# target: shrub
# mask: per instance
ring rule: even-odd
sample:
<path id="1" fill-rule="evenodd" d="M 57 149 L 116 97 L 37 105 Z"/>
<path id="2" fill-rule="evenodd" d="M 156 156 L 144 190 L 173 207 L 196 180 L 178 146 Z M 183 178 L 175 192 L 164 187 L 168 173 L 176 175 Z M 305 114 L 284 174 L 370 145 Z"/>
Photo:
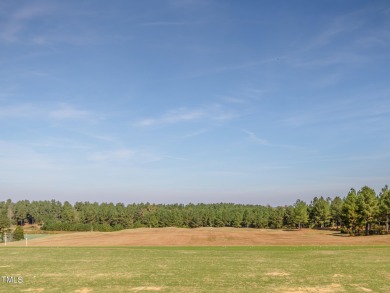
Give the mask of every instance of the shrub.
<path id="1" fill-rule="evenodd" d="M 17 241 L 20 240 L 24 239 L 24 231 L 22 227 L 21 226 L 17 226 L 13 233 L 13 240 Z"/>

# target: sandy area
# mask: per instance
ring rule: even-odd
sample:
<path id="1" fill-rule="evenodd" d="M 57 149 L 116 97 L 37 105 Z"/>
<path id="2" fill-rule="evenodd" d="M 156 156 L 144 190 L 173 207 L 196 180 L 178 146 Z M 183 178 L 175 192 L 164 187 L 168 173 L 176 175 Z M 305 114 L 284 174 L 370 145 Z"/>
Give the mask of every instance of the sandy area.
<path id="1" fill-rule="evenodd" d="M 119 231 L 117 232 L 80 232 L 50 235 L 34 239 L 28 240 L 28 246 L 256 246 L 279 245 L 390 245 L 390 235 L 349 237 L 334 231 L 305 229 L 289 231 L 285 230 L 230 228 L 203 228 L 193 229 L 171 228 L 142 228 Z M 6 244 L 13 246 L 24 246 L 26 241 L 21 241 Z"/>

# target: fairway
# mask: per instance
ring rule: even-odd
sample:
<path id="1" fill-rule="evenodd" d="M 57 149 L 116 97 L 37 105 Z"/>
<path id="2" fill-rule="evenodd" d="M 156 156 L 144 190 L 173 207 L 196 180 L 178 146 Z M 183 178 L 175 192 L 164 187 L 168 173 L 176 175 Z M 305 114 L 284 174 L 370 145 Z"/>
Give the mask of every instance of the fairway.
<path id="1" fill-rule="evenodd" d="M 11 284 L 1 283 L 0 292 L 151 292 L 155 291 L 168 292 L 390 292 L 390 248 L 385 246 L 368 247 L 364 246 L 325 247 L 309 246 L 278 246 L 276 247 L 104 247 L 1 247 L 0 252 L 1 259 L 0 268 L 2 276 L 22 276 L 23 282 L 19 284 Z"/>

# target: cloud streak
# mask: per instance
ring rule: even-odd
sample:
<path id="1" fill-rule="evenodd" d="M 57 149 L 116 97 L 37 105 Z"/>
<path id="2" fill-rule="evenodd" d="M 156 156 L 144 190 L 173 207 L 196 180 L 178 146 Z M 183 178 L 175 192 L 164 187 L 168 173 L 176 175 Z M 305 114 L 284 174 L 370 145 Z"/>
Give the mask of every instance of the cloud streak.
<path id="1" fill-rule="evenodd" d="M 193 109 L 182 108 L 174 109 L 169 111 L 165 114 L 160 117 L 156 118 L 147 118 L 136 121 L 133 125 L 139 127 L 143 127 L 172 124 L 188 122 L 203 121 L 205 120 L 222 121 L 230 120 L 238 116 L 237 114 L 230 111 L 224 110 L 220 105 L 216 104 L 211 106 L 203 108 Z"/>
<path id="2" fill-rule="evenodd" d="M 135 153 L 136 152 L 130 149 L 118 149 L 120 150 L 101 152 L 95 152 L 88 155 L 88 160 L 91 161 L 96 162 L 117 161 L 127 161 L 133 158 Z"/>
<path id="3" fill-rule="evenodd" d="M 0 39 L 7 43 L 21 42 L 23 39 L 23 33 L 28 26 L 28 23 L 33 20 L 47 14 L 51 10 L 46 6 L 40 5 L 35 3 L 31 5 L 22 7 L 10 14 L 6 17 L 0 30 Z"/>
<path id="4" fill-rule="evenodd" d="M 57 120 L 85 120 L 96 121 L 97 119 L 96 115 L 84 110 L 80 110 L 66 104 L 62 104 L 58 109 L 50 111 L 48 114 L 49 118 L 51 118 Z"/>
<path id="5" fill-rule="evenodd" d="M 243 129 L 242 132 L 248 135 L 249 140 L 258 145 L 270 147 L 284 148 L 289 149 L 303 149 L 302 147 L 293 145 L 285 144 L 278 144 L 272 143 L 265 139 L 259 137 L 253 132 Z"/>
<path id="6" fill-rule="evenodd" d="M 39 105 L 28 103 L 17 103 L 12 105 L 4 105 L 0 107 L 0 119 L 46 119 L 59 121 L 62 120 L 83 120 L 93 122 L 97 122 L 102 118 L 94 112 L 79 109 L 67 104 L 61 104 L 55 107 L 43 107 Z"/>
<path id="7" fill-rule="evenodd" d="M 87 155 L 87 160 L 94 163 L 105 163 L 109 164 L 116 163 L 121 163 L 140 164 L 151 163 L 160 161 L 164 159 L 164 157 L 159 155 L 155 154 L 142 150 L 136 150 L 128 148 L 122 148 L 118 149 L 109 151 L 100 151 L 92 152 Z"/>
<path id="8" fill-rule="evenodd" d="M 270 145 L 268 141 L 265 139 L 259 138 L 255 133 L 244 129 L 243 132 L 248 135 L 249 139 L 253 142 L 257 144 L 265 146 L 269 146 Z"/>
<path id="9" fill-rule="evenodd" d="M 5 118 L 30 118 L 34 117 L 39 116 L 43 113 L 41 112 L 43 111 L 31 104 L 14 104 L 16 105 L 12 105 L 2 106 L 0 108 L 0 119 Z"/>

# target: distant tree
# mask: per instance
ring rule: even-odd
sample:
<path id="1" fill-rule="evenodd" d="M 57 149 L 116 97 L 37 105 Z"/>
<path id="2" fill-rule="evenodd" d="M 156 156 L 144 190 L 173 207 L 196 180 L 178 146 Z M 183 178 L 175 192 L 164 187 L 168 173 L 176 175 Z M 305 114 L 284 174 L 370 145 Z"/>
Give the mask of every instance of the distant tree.
<path id="1" fill-rule="evenodd" d="M 379 211 L 378 200 L 376 194 L 374 190 L 366 186 L 365 186 L 358 192 L 357 197 L 359 219 L 361 223 L 364 223 L 365 227 L 365 233 L 367 236 L 371 227 L 371 223 L 373 222 Z"/>
<path id="2" fill-rule="evenodd" d="M 390 208 L 390 189 L 389 191 L 387 184 L 382 190 L 379 196 L 379 211 L 381 216 L 385 219 L 386 233 L 389 233 L 389 228 Z"/>
<path id="3" fill-rule="evenodd" d="M 342 208 L 342 219 L 347 228 L 350 229 L 354 234 L 355 232 L 358 221 L 359 214 L 358 213 L 358 208 L 357 195 L 355 189 L 352 188 L 347 195 L 344 200 L 344 202 Z"/>
<path id="4" fill-rule="evenodd" d="M 143 208 L 142 213 L 142 224 L 150 228 L 158 227 L 158 221 L 157 212 L 157 207 L 156 205 L 147 203 L 145 207 Z"/>
<path id="5" fill-rule="evenodd" d="M 245 208 L 244 212 L 243 213 L 242 221 L 241 226 L 247 228 L 251 226 L 253 219 L 252 214 L 249 209 L 250 208 Z"/>
<path id="6" fill-rule="evenodd" d="M 65 201 L 62 207 L 60 218 L 62 222 L 73 223 L 75 222 L 76 218 L 76 212 L 73 206 L 67 201 Z"/>
<path id="7" fill-rule="evenodd" d="M 128 218 L 126 215 L 126 208 L 123 203 L 118 203 L 115 205 L 116 213 L 117 217 L 114 222 L 115 225 L 121 225 L 125 228 L 129 228 L 130 227 L 129 223 Z"/>
<path id="8" fill-rule="evenodd" d="M 4 240 L 4 234 L 8 229 L 10 226 L 10 221 L 7 216 L 4 210 L 0 210 L 0 235 L 2 240 Z"/>
<path id="9" fill-rule="evenodd" d="M 10 221 L 4 213 L 0 213 L 0 231 L 4 231 L 10 227 Z"/>
<path id="10" fill-rule="evenodd" d="M 262 206 L 257 206 L 254 211 L 254 227 L 257 228 L 264 228 L 268 227 L 269 217 L 269 211 L 266 207 Z"/>
<path id="11" fill-rule="evenodd" d="M 242 224 L 243 220 L 243 212 L 240 208 L 236 208 L 236 209 L 231 210 L 231 220 L 230 225 L 231 227 L 240 228 Z"/>
<path id="12" fill-rule="evenodd" d="M 194 207 L 194 208 L 189 210 L 189 219 L 188 226 L 191 228 L 195 228 L 202 227 L 202 216 L 199 210 Z"/>
<path id="13" fill-rule="evenodd" d="M 6 206 L 5 204 L 7 211 L 7 217 L 11 222 L 14 217 L 14 203 L 10 200 L 12 199 L 8 199 L 6 202 Z"/>
<path id="14" fill-rule="evenodd" d="M 331 217 L 334 225 L 334 222 L 336 225 L 337 230 L 338 228 L 338 226 L 341 225 L 342 213 L 343 200 L 338 196 L 336 196 L 331 202 L 330 209 Z"/>
<path id="15" fill-rule="evenodd" d="M 283 226 L 291 228 L 292 227 L 295 225 L 294 222 L 294 206 L 290 205 L 285 207 L 285 211 L 283 219 Z"/>
<path id="16" fill-rule="evenodd" d="M 311 205 L 311 215 L 314 226 L 322 228 L 329 224 L 330 214 L 330 207 L 328 202 L 321 196 L 320 198 L 315 197 L 312 202 Z"/>
<path id="17" fill-rule="evenodd" d="M 269 227 L 275 229 L 279 229 L 283 227 L 283 221 L 285 214 L 285 208 L 283 207 L 279 206 L 275 208 L 271 208 L 269 212 L 270 213 L 269 220 Z"/>
<path id="18" fill-rule="evenodd" d="M 27 217 L 30 204 L 31 203 L 27 200 L 20 200 L 22 201 L 18 201 L 14 206 L 14 215 L 16 222 L 16 224 L 21 225 L 22 225 L 27 221 Z"/>
<path id="19" fill-rule="evenodd" d="M 298 199 L 295 203 L 294 206 L 294 210 L 293 214 L 294 220 L 294 224 L 298 225 L 298 228 L 301 229 L 304 224 L 308 223 L 308 215 L 307 204 L 304 202 Z"/>

